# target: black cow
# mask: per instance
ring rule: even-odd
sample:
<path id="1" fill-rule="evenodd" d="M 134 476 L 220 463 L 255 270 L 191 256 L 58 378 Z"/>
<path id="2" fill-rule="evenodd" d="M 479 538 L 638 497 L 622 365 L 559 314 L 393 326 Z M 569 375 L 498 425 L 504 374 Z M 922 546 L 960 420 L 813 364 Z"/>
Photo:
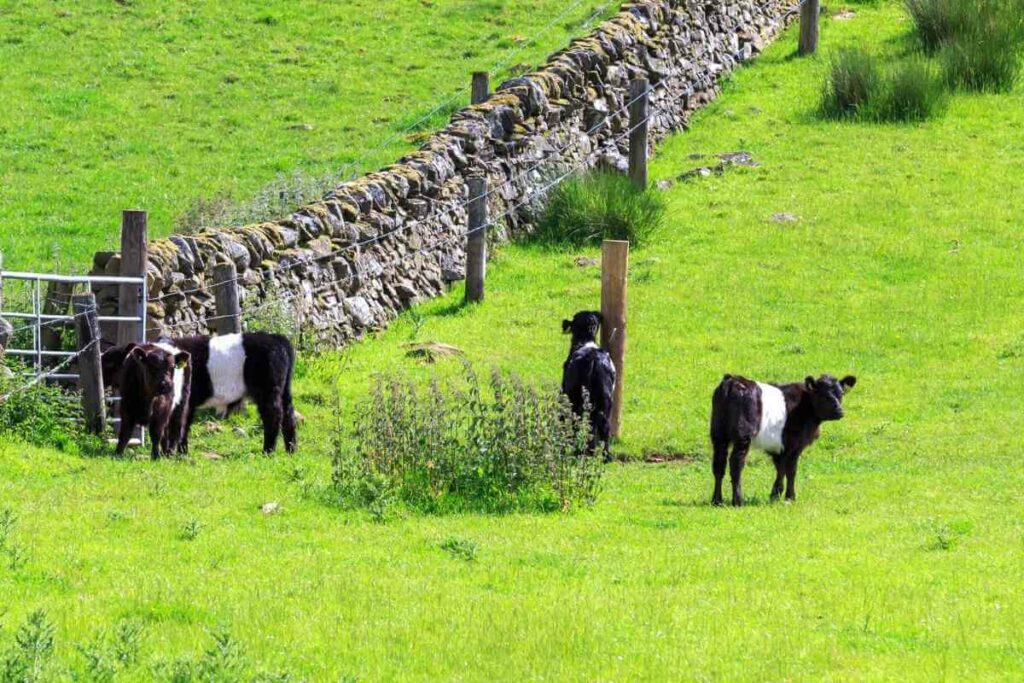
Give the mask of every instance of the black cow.
<path id="1" fill-rule="evenodd" d="M 125 349 L 120 371 L 121 402 L 120 413 L 121 420 L 116 451 L 119 456 L 123 453 L 137 425 L 149 426 L 151 441 L 151 457 L 155 459 L 178 449 L 186 434 L 186 417 L 191 381 L 191 359 L 187 352 L 157 344 L 129 344 Z"/>
<path id="2" fill-rule="evenodd" d="M 602 442 L 605 461 L 611 460 L 609 447 L 611 426 L 610 421 L 613 406 L 616 371 L 608 352 L 597 345 L 596 336 L 603 319 L 600 313 L 591 311 L 582 311 L 575 314 L 572 320 L 562 320 L 563 333 L 572 333 L 569 355 L 563 365 L 562 391 L 566 394 L 576 415 L 583 415 L 585 401 L 590 401 L 591 451 L 595 450 L 597 441 Z"/>
<path id="3" fill-rule="evenodd" d="M 732 504 L 738 506 L 743 504 L 741 476 L 749 450 L 752 445 L 766 452 L 773 458 L 777 476 L 771 492 L 772 501 L 782 494 L 784 477 L 786 500 L 795 500 L 795 483 L 798 461 L 801 453 L 819 437 L 821 423 L 843 418 L 842 398 L 856 385 L 856 378 L 848 375 L 841 380 L 825 373 L 818 380 L 808 376 L 804 382 L 778 385 L 755 382 L 739 376 L 726 375 L 713 394 L 710 436 L 713 446 L 713 469 L 715 484 L 712 502 L 716 505 L 723 504 L 722 483 L 728 457 L 733 491 Z M 732 444 L 731 459 L 727 451 Z"/>
<path id="4" fill-rule="evenodd" d="M 296 420 L 291 391 L 291 384 L 296 352 L 285 336 L 260 332 L 215 336 L 194 336 L 169 339 L 162 342 L 166 346 L 187 352 L 192 358 L 192 376 L 190 398 L 186 411 L 184 436 L 179 443 L 179 452 L 188 453 L 188 431 L 199 408 L 213 408 L 223 415 L 238 409 L 248 397 L 257 405 L 264 428 L 264 452 L 269 453 L 275 449 L 278 436 L 283 433 L 285 449 L 293 453 L 297 445 Z M 127 350 L 122 345 L 103 353 L 103 369 L 105 385 L 116 387 L 121 380 L 118 373 Z"/>

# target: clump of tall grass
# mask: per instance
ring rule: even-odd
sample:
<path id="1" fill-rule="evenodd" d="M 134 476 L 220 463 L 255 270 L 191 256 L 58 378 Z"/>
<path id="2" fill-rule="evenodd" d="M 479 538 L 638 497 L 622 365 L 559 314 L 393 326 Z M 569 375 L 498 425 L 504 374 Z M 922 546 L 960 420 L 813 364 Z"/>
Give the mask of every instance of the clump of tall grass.
<path id="1" fill-rule="evenodd" d="M 628 240 L 635 244 L 647 242 L 664 221 L 666 205 L 661 193 L 651 190 L 637 190 L 627 176 L 611 171 L 597 171 L 581 177 L 571 178 L 552 189 L 533 236 L 536 241 L 576 246 L 599 243 L 603 239 Z"/>
<path id="2" fill-rule="evenodd" d="M 915 25 L 916 32 L 927 51 L 938 55 L 942 65 L 945 79 L 950 87 L 976 91 L 1008 91 L 1013 88 L 1019 77 L 1024 46 L 1024 0 L 906 0 L 906 7 Z"/>
<path id="3" fill-rule="evenodd" d="M 333 492 L 340 504 L 368 509 L 376 518 L 383 519 L 396 503 L 418 512 L 437 513 L 464 511 L 501 512 L 519 510 L 543 511 L 566 510 L 590 504 L 596 499 L 603 470 L 600 459 L 588 454 L 589 423 L 576 417 L 558 390 L 540 390 L 517 377 L 494 372 L 487 383 L 482 382 L 469 364 L 464 362 L 462 379 L 451 384 L 433 380 L 425 390 L 399 375 L 379 378 L 367 401 L 358 408 L 354 435 L 338 425 L 333 444 Z"/>
<path id="4" fill-rule="evenodd" d="M 943 109 L 947 99 L 938 72 L 927 62 L 920 59 L 909 59 L 887 67 L 881 66 L 875 56 L 861 49 L 842 49 L 833 60 L 822 94 L 820 112 L 826 118 L 845 120 L 858 120 L 882 122 L 910 122 L 928 119 Z"/>

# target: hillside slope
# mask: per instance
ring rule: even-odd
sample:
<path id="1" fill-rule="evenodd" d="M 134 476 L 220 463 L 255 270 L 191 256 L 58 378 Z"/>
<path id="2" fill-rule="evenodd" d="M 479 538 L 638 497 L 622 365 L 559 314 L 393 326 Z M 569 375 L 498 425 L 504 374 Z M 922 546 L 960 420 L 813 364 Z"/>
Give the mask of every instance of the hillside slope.
<path id="1" fill-rule="evenodd" d="M 150 212 L 151 234 L 168 235 L 174 220 L 198 200 L 249 199 L 278 175 L 358 172 L 383 166 L 414 145 L 416 139 L 399 133 L 450 99 L 452 104 L 421 122 L 418 131 L 443 123 L 452 106 L 467 103 L 470 72 L 503 65 L 493 77 L 497 82 L 514 69 L 535 64 L 583 30 L 585 21 L 616 9 L 595 0 L 498 0 L 490 3 L 465 0 L 352 0 L 341 3 L 301 2 L 212 2 L 168 3 L 149 0 L 61 5 L 33 0 L 0 5 L 0 216 L 0 248 L 10 269 L 88 269 L 93 251 L 115 245 L 121 208 L 143 208 Z M 397 134 L 385 149 L 372 150 Z"/>

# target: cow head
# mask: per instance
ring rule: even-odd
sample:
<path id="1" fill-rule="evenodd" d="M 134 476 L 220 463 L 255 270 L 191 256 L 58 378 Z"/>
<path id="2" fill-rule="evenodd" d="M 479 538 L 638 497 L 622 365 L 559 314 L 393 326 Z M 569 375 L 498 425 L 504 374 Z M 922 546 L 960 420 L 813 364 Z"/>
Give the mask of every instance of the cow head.
<path id="1" fill-rule="evenodd" d="M 190 361 L 190 354 L 183 351 L 172 353 L 158 346 L 150 344 L 143 345 L 133 345 L 127 350 L 122 369 L 121 381 L 139 381 L 144 396 L 151 397 L 174 394 L 174 371 L 185 368 Z"/>
<path id="2" fill-rule="evenodd" d="M 571 320 L 563 320 L 562 325 L 563 333 L 572 333 L 572 345 L 576 345 L 595 341 L 598 330 L 603 321 L 601 313 L 594 311 L 580 311 L 575 314 Z"/>
<path id="3" fill-rule="evenodd" d="M 821 421 L 840 420 L 844 414 L 842 403 L 845 394 L 851 390 L 857 382 L 856 377 L 847 375 L 841 381 L 828 374 L 824 374 L 817 380 L 809 376 L 805 380 L 805 386 L 815 414 Z"/>

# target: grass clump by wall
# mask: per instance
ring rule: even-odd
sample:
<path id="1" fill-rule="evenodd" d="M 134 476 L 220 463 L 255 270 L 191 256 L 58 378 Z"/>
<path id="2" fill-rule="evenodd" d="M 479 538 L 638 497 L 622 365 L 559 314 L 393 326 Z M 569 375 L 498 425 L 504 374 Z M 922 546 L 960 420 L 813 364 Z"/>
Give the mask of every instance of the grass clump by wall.
<path id="1" fill-rule="evenodd" d="M 660 193 L 650 190 L 637 190 L 627 176 L 611 171 L 596 171 L 584 176 L 571 178 L 555 187 L 551 192 L 533 237 L 536 241 L 550 244 L 578 246 L 588 244 L 598 244 L 604 239 L 628 240 L 635 245 L 647 242 L 663 223 L 665 214 L 665 201 Z"/>
<path id="2" fill-rule="evenodd" d="M 595 502 L 603 470 L 600 459 L 588 453 L 589 424 L 573 415 L 565 399 L 557 393 L 526 384 L 516 376 L 493 372 L 486 386 L 467 362 L 458 385 L 433 380 L 427 390 L 419 390 L 411 380 L 398 376 L 380 377 L 367 401 L 357 409 L 354 449 L 348 446 L 346 431 L 339 426 L 334 438 L 333 489 L 339 503 L 368 509 L 377 518 L 384 518 L 395 504 L 420 512 L 435 513 L 470 511 L 495 512 L 518 511 L 565 511 Z"/>
<path id="3" fill-rule="evenodd" d="M 1024 0 L 906 0 L 906 7 L 914 23 L 916 32 L 926 51 L 938 55 L 946 82 L 950 87 L 964 90 L 1005 92 L 1011 90 L 1019 78 L 1024 41 Z"/>
<path id="4" fill-rule="evenodd" d="M 875 56 L 860 48 L 840 50 L 833 60 L 823 90 L 820 108 L 822 117 L 841 120 L 858 120 L 882 122 L 909 122 L 926 120 L 944 110 L 947 99 L 941 80 L 935 68 L 925 60 L 914 58 L 883 68 Z"/>

